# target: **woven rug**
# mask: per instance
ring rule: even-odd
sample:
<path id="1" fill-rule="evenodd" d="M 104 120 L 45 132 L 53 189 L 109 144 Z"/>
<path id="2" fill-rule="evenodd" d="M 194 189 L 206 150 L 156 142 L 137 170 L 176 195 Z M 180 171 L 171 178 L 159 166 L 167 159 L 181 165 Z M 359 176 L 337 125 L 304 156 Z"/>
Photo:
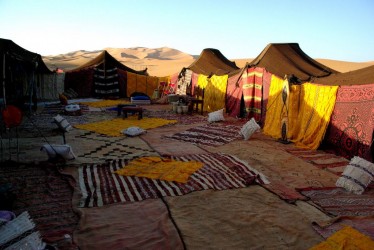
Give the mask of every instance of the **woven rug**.
<path id="1" fill-rule="evenodd" d="M 358 195 L 348 192 L 341 188 L 332 187 L 330 188 L 311 188 L 300 190 L 302 194 L 310 199 L 314 203 L 323 209 L 325 212 L 335 216 L 374 216 L 374 189 L 370 188 L 362 194 Z"/>
<path id="2" fill-rule="evenodd" d="M 292 148 L 290 149 L 286 149 L 287 152 L 306 161 L 306 162 L 310 163 L 319 168 L 328 170 L 329 171 L 339 176 L 341 175 L 345 168 L 349 163 L 349 160 L 346 159 L 340 156 L 339 156 L 321 151 L 312 150 L 297 148 Z"/>
<path id="3" fill-rule="evenodd" d="M 36 225 L 36 229 L 40 232 L 44 242 L 52 243 L 64 241 L 64 235 L 67 234 L 71 235 L 77 226 L 79 219 L 78 215 L 74 213 L 72 206 L 73 189 L 68 181 L 72 180 L 67 176 L 60 174 L 54 165 L 46 164 L 42 165 L 13 163 L 11 164 L 1 163 L 0 172 L 0 181 L 11 184 L 13 192 L 16 196 L 12 210 L 17 216 L 27 210 Z"/>
<path id="4" fill-rule="evenodd" d="M 329 221 L 325 223 L 313 223 L 313 227 L 322 237 L 327 238 L 336 232 L 340 230 L 346 226 L 350 226 L 356 229 L 362 233 L 374 239 L 374 216 L 367 216 L 363 217 L 355 216 L 340 216 Z"/>
<path id="5" fill-rule="evenodd" d="M 66 107 L 60 103 L 55 103 L 53 104 L 46 104 L 43 109 L 41 113 L 46 114 L 58 115 L 57 114 L 67 115 L 64 108 Z M 79 104 L 80 110 L 81 108 L 82 113 L 86 113 L 90 110 L 89 109 L 88 105 L 84 104 Z"/>
<path id="6" fill-rule="evenodd" d="M 173 139 L 187 142 L 197 144 L 211 146 L 220 146 L 241 138 L 241 136 L 239 133 L 241 126 L 223 123 L 211 123 L 204 125 L 195 127 L 179 133 L 170 136 L 166 136 L 163 138 Z"/>
<path id="7" fill-rule="evenodd" d="M 209 189 L 220 190 L 245 187 L 255 182 L 263 184 L 268 183 L 266 178 L 244 162 L 233 156 L 217 153 L 213 154 L 207 154 L 187 155 L 183 157 L 170 157 L 173 159 L 183 161 L 188 161 L 192 160 L 202 162 L 206 165 L 192 174 L 187 183 L 170 182 L 140 177 L 124 176 L 114 174 L 115 171 L 128 164 L 128 160 L 119 160 L 100 165 L 94 164 L 81 166 L 78 170 L 79 174 L 79 186 L 82 196 L 80 202 L 79 207 L 96 207 L 121 202 L 130 202 L 139 201 L 152 198 L 157 198 L 167 196 L 177 196 L 184 195 L 191 192 Z"/>

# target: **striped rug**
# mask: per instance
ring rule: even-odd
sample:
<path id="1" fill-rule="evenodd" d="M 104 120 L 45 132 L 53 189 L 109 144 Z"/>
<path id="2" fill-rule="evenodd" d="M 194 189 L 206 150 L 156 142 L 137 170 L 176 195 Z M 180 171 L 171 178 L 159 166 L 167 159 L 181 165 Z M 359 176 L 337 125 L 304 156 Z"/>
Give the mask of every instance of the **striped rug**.
<path id="1" fill-rule="evenodd" d="M 139 177 L 117 175 L 113 173 L 119 169 L 128 164 L 129 160 L 118 160 L 99 165 L 95 164 L 81 166 L 78 170 L 79 174 L 79 187 L 82 195 L 80 201 L 79 207 L 97 207 L 120 202 L 130 202 L 139 201 L 152 198 L 157 198 L 167 196 L 178 196 L 187 194 L 191 192 L 209 189 L 221 190 L 246 187 L 256 182 L 260 184 L 265 184 L 269 183 L 265 177 L 246 163 L 233 156 L 219 153 L 207 154 L 202 154 L 188 155 L 181 157 L 170 157 L 175 160 L 186 161 L 192 160 L 203 162 L 205 166 L 193 173 L 187 183 L 170 182 Z"/>
<path id="2" fill-rule="evenodd" d="M 239 133 L 241 126 L 234 125 L 223 123 L 210 123 L 205 125 L 194 127 L 182 132 L 177 133 L 170 136 L 165 136 L 165 138 L 171 139 L 188 142 L 190 143 L 203 145 L 210 146 L 220 146 L 241 138 L 241 136 Z"/>

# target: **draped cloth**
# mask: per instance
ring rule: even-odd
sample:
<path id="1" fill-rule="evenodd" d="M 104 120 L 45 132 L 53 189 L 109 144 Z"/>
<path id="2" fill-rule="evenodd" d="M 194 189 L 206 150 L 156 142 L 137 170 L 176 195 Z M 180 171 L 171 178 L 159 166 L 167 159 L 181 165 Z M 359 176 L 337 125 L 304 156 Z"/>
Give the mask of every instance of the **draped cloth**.
<path id="1" fill-rule="evenodd" d="M 249 119 L 253 117 L 256 121 L 256 122 L 260 121 L 261 116 L 262 94 L 262 83 L 264 68 L 249 68 L 243 73 L 242 77 L 243 85 L 242 83 L 244 101 L 246 113 Z"/>
<path id="2" fill-rule="evenodd" d="M 324 149 L 332 150 L 335 153 L 347 158 L 350 159 L 354 156 L 359 156 L 369 161 L 373 160 L 371 149 L 373 140 L 374 122 L 374 84 L 365 84 L 367 85 L 344 86 L 340 86 L 337 92 L 337 97 L 335 107 L 331 117 L 331 120 L 323 144 Z"/>
<path id="3" fill-rule="evenodd" d="M 279 78 L 273 75 L 271 82 L 267 107 L 267 114 L 264 129 L 264 133 L 277 139 L 282 138 L 281 127 L 282 129 L 282 120 L 287 112 L 287 138 L 293 142 L 298 147 L 310 149 L 317 149 L 321 143 L 323 139 L 329 123 L 332 112 L 334 108 L 338 86 L 325 86 L 308 83 L 300 85 L 293 85 L 289 87 L 289 95 L 286 105 L 283 100 L 283 90 L 285 82 Z"/>
<path id="4" fill-rule="evenodd" d="M 204 110 L 208 112 L 211 112 L 216 111 L 220 109 L 225 108 L 225 99 L 228 76 L 228 75 L 219 76 L 215 75 L 211 76 L 213 77 L 207 78 L 207 80 L 206 85 L 204 93 Z"/>
<path id="5" fill-rule="evenodd" d="M 135 92 L 139 92 L 147 94 L 148 96 L 152 96 L 155 89 L 157 89 L 160 81 L 161 80 L 157 77 L 140 75 L 129 72 L 127 72 L 127 96 L 131 96 L 131 94 Z"/>

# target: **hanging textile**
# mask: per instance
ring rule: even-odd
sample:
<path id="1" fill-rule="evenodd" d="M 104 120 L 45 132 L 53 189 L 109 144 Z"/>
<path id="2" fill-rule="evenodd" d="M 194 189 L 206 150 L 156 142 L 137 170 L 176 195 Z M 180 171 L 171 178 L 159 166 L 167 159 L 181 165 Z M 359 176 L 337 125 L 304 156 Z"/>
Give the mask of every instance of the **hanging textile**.
<path id="1" fill-rule="evenodd" d="M 228 75 L 219 76 L 215 75 L 211 76 L 213 77 L 207 78 L 207 84 L 205 88 L 204 89 L 204 110 L 208 112 L 211 112 L 219 110 L 223 108 L 225 108 L 225 98 L 228 76 Z"/>
<path id="2" fill-rule="evenodd" d="M 256 122 L 260 121 L 261 117 L 262 95 L 262 81 L 264 68 L 249 68 L 243 73 L 242 77 L 243 85 L 242 84 L 243 89 L 244 103 L 245 104 L 246 116 L 249 119 L 253 117 L 256 121 Z"/>
<path id="3" fill-rule="evenodd" d="M 282 95 L 282 91 L 284 83 L 284 80 L 272 74 L 270 87 L 269 91 L 269 95 L 266 112 L 267 112 L 265 123 L 263 129 L 263 131 L 265 134 L 278 139 L 281 138 L 281 117 L 282 111 L 286 108 L 283 104 Z"/>
<path id="4" fill-rule="evenodd" d="M 235 117 L 240 117 L 241 115 L 241 101 L 243 93 L 242 87 L 241 74 L 242 73 L 239 73 L 235 75 L 228 78 L 228 80 L 226 92 L 226 111 L 230 116 Z"/>
<path id="5" fill-rule="evenodd" d="M 182 95 L 186 95 L 187 91 L 187 88 L 190 86 L 191 82 L 192 71 L 188 69 L 183 69 L 179 77 L 177 85 L 176 94 Z"/>
<path id="6" fill-rule="evenodd" d="M 354 156 L 358 156 L 369 161 L 373 161 L 371 149 L 373 141 L 374 121 L 374 84 L 365 84 L 367 85 L 340 86 L 337 92 L 337 97 L 336 102 L 329 126 L 325 138 L 324 143 L 326 148 L 333 151 L 338 154 L 350 159 Z"/>
<path id="7" fill-rule="evenodd" d="M 117 68 L 108 69 L 104 69 L 94 68 L 94 92 L 95 96 L 105 98 L 110 96 L 111 97 L 119 97 L 119 84 L 118 79 Z"/>

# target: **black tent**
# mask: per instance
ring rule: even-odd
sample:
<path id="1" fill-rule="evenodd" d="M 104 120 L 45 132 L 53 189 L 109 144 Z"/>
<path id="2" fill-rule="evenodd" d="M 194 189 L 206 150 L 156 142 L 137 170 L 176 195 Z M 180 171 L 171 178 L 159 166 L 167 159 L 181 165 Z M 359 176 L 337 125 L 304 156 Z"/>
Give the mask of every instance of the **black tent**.
<path id="1" fill-rule="evenodd" d="M 42 79 L 41 75 L 52 73 L 45 64 L 40 55 L 29 51 L 21 47 L 12 41 L 7 39 L 0 38 L 0 77 L 1 81 L 0 98 L 2 105 L 12 104 L 20 107 L 27 99 L 34 97 L 34 103 L 36 96 L 36 87 Z"/>

